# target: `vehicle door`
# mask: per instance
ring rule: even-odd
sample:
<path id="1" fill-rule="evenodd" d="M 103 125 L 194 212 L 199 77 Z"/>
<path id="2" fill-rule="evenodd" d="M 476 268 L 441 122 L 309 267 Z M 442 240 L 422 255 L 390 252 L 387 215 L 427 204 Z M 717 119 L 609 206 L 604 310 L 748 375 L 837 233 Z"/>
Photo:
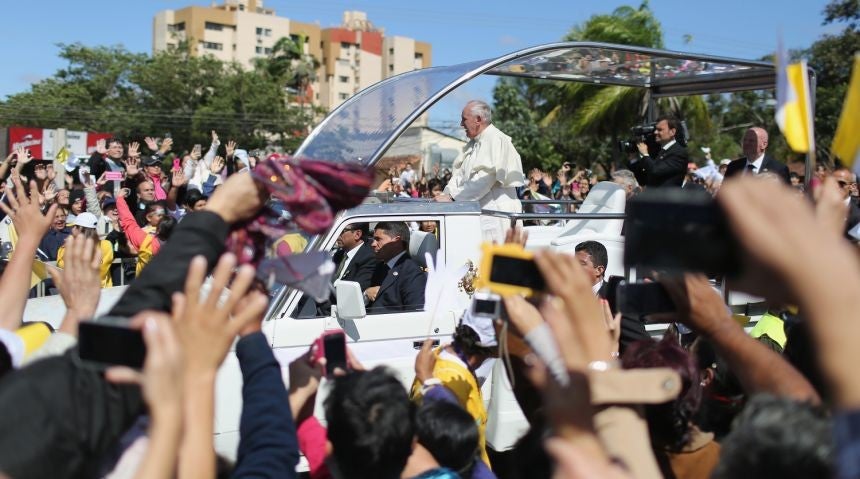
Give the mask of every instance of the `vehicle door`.
<path id="1" fill-rule="evenodd" d="M 336 301 L 332 305 L 332 312 L 328 314 L 321 313 L 315 302 L 301 292 L 295 290 L 288 293 L 281 317 L 277 319 L 274 329 L 273 345 L 279 361 L 283 364 L 304 353 L 312 342 L 326 329 L 344 329 L 348 346 L 365 367 L 370 368 L 381 364 L 390 367 L 405 385 L 410 385 L 414 375 L 414 358 L 424 339 L 430 337 L 437 343 L 447 341 L 453 332 L 457 320 L 455 312 L 449 311 L 432 319 L 423 309 L 423 305 L 407 305 L 408 311 L 378 314 L 370 313 L 360 318 L 343 320 L 336 317 Z M 423 221 L 432 221 L 436 223 L 439 250 L 446 251 L 445 220 L 443 216 L 424 215 L 399 217 L 360 217 L 346 218 L 330 230 L 330 234 L 318 245 L 321 249 L 332 251 L 336 248 L 336 240 L 345 228 L 355 227 L 358 223 L 368 223 L 372 226 L 379 221 L 405 221 L 415 227 Z"/>

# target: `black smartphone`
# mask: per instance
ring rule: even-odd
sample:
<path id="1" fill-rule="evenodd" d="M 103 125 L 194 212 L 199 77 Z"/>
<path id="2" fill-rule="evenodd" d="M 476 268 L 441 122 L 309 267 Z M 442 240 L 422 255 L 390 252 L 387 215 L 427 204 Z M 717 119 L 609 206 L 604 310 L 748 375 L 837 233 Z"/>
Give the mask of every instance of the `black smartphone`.
<path id="1" fill-rule="evenodd" d="M 326 360 L 326 374 L 330 376 L 334 374 L 335 369 L 339 368 L 347 372 L 347 360 L 345 336 L 343 332 L 332 332 L 325 335 L 323 339 L 323 344 L 324 356 Z"/>
<path id="2" fill-rule="evenodd" d="M 614 314 L 618 312 L 617 295 L 617 288 L 625 279 L 621 276 L 610 276 L 606 281 L 606 292 L 605 299 L 608 301 L 611 312 Z"/>
<path id="3" fill-rule="evenodd" d="M 146 347 L 140 329 L 132 329 L 127 326 L 128 318 L 102 317 L 95 321 L 82 321 L 79 325 L 78 354 L 80 359 L 88 363 L 103 367 L 114 365 L 122 365 L 137 369 L 142 369 L 146 354 Z"/>
<path id="4" fill-rule="evenodd" d="M 642 283 L 629 283 L 621 282 L 617 288 L 617 300 L 618 311 L 624 314 L 635 315 L 644 315 L 662 313 L 671 313 L 676 311 L 676 307 L 673 301 L 661 284 L 656 282 Z"/>
<path id="5" fill-rule="evenodd" d="M 527 259 L 519 257 L 496 254 L 493 257 L 490 273 L 489 282 L 495 284 L 506 284 L 529 289 L 535 292 L 542 292 L 546 290 L 545 281 L 533 259 Z"/>
<path id="6" fill-rule="evenodd" d="M 724 275 L 735 277 L 741 273 L 741 255 L 740 246 L 732 233 L 722 210 L 709 194 L 700 191 L 677 188 L 655 188 L 646 191 L 630 199 L 626 206 L 624 262 L 626 266 L 639 269 L 701 272 L 711 275 Z"/>

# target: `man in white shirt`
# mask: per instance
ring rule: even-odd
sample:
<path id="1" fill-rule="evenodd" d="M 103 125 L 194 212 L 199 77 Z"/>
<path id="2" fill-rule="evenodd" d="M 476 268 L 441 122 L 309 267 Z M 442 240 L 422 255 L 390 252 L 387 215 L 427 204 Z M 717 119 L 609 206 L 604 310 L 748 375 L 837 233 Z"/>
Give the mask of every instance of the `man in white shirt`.
<path id="1" fill-rule="evenodd" d="M 601 291 L 606 283 L 604 277 L 608 261 L 608 254 L 606 248 L 600 243 L 596 241 L 585 241 L 575 246 L 575 257 L 586 273 L 592 283 L 592 290 L 595 295 L 605 299 L 606 291 Z"/>
<path id="2" fill-rule="evenodd" d="M 332 255 L 336 270 L 331 280 L 335 281 L 340 280 L 358 282 L 362 290 L 369 288 L 373 273 L 378 263 L 371 247 L 367 242 L 369 235 L 367 224 L 359 223 L 347 225 L 335 241 L 339 249 Z"/>
<path id="3" fill-rule="evenodd" d="M 452 176 L 442 194 L 436 197 L 437 201 L 478 201 L 483 209 L 517 213 L 522 211 L 522 206 L 516 194 L 516 188 L 524 184 L 524 175 L 520 156 L 513 145 L 510 138 L 492 125 L 492 113 L 488 103 L 474 100 L 467 103 L 462 112 L 461 125 L 470 141 L 465 146 L 453 165 Z M 485 216 L 481 219 L 485 240 L 504 241 L 504 234 L 509 225 L 509 221 L 501 218 Z"/>

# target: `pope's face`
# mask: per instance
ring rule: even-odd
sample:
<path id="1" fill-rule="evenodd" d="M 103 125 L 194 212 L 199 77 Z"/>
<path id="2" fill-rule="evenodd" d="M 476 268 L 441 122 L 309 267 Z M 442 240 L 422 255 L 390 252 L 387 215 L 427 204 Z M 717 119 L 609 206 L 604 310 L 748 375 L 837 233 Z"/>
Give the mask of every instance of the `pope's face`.
<path id="1" fill-rule="evenodd" d="M 471 112 L 468 107 L 463 109 L 461 117 L 461 125 L 464 129 L 467 137 L 470 139 L 474 139 L 480 133 L 481 127 L 481 122 L 479 118 Z"/>

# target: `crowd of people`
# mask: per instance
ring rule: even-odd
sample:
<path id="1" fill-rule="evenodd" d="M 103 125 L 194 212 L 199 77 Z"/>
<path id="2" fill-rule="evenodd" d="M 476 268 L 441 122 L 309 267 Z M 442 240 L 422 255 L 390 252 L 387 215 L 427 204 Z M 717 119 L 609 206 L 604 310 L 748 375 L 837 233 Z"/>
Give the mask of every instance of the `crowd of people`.
<path id="1" fill-rule="evenodd" d="M 53 161 L 33 159 L 24 147 L 11 152 L 0 166 L 4 189 L 11 178 L 21 177 L 25 183 L 30 180 L 36 181 L 38 202 L 44 210 L 55 204 L 52 228 L 41 241 L 37 253 L 41 260 L 63 266 L 63 242 L 68 236 L 81 234 L 99 241 L 103 266 L 103 287 L 130 283 L 169 238 L 175 226 L 187 213 L 201 210 L 214 190 L 230 174 L 252 168 L 258 160 L 229 140 L 223 148 L 215 131 L 205 155 L 200 144 L 182 152 L 174 152 L 172 138 L 145 138 L 148 155 L 144 155 L 137 141 L 124 144 L 120 139 L 99 140 L 90 158 L 69 159 L 58 172 Z M 13 223 L 5 221 L 13 251 L 18 237 Z"/>
<path id="2" fill-rule="evenodd" d="M 198 145 L 183 155 L 171 155 L 171 139 L 146 139 L 149 156 L 141 155 L 138 144 L 107 140 L 87 161 L 66 165 L 64 189 L 56 189 L 54 167 L 29 159 L 22 148 L 0 165 L 5 187 L 0 209 L 14 232 L 15 245 L 0 277 L 0 471 L 10 478 L 134 477 L 138 478 L 295 477 L 300 454 L 306 458 L 311 478 L 612 478 L 860 477 L 860 382 L 855 371 L 860 263 L 853 233 L 857 180 L 848 168 L 822 169 L 811 201 L 789 186 L 790 177 L 766 157 L 767 138 L 752 128 L 743 139 L 746 157 L 728 165 L 716 198 L 743 253 L 744 274 L 730 286 L 766 299 L 766 312 L 750 334 L 706 277 L 697 273 L 655 274 L 677 309 L 659 320 L 676 323 L 660 340 L 649 338 L 641 321 L 624 317 L 607 301 L 607 249 L 595 240 L 578 244 L 575 255 L 537 250 L 533 261 L 547 290 L 535 299 L 506 294 L 502 319 L 463 312 L 451 340 L 436 347 L 428 339 L 416 355 L 411 389 L 386 367 L 368 368 L 346 347 L 344 365 L 329 369 L 318 342 L 289 364 L 285 375 L 261 327 L 269 298 L 252 265 L 244 264 L 225 247 L 232 226 L 247 224 L 266 204 L 268 193 L 250 173 L 259 160 L 228 141 L 222 158 L 217 134 L 204 155 Z M 554 178 L 535 170 L 526 177 L 507 136 L 493 128 L 487 104 L 469 102 L 461 120 L 471 141 L 451 172 L 423 183 L 409 167 L 389 175 L 390 188 L 409 186 L 407 195 L 430 195 L 437 201 L 475 201 L 516 211 L 517 190 L 583 200 L 596 178 L 565 164 Z M 434 278 L 408 257 L 409 225 L 394 221 L 344 228 L 338 239 L 333 280 L 353 280 L 361 285 L 369 311 L 425 302 Z M 142 368 L 99 368 L 79 358 L 79 325 L 94 316 L 102 288 L 119 283 L 113 258 L 136 257 L 135 278 L 108 314 L 141 333 L 147 352 Z M 486 443 L 488 416 L 477 370 L 501 353 L 529 428 L 511 452 L 492 451 Z M 243 378 L 237 461 L 230 463 L 216 455 L 213 438 L 217 371 L 233 347 Z M 665 155 L 682 156 L 672 142 L 672 120 L 658 127 L 664 153 L 642 151 L 628 169 L 611 172 L 630 197 L 647 188 L 684 185 L 685 172 Z M 56 332 L 41 323 L 22 324 L 35 258 L 58 261 L 49 274 L 67 309 Z M 499 241 L 525 247 L 527 233 L 507 228 Z M 429 221 L 415 229 L 432 236 L 438 225 Z M 482 230 L 492 238 L 500 224 L 488 222 Z"/>

